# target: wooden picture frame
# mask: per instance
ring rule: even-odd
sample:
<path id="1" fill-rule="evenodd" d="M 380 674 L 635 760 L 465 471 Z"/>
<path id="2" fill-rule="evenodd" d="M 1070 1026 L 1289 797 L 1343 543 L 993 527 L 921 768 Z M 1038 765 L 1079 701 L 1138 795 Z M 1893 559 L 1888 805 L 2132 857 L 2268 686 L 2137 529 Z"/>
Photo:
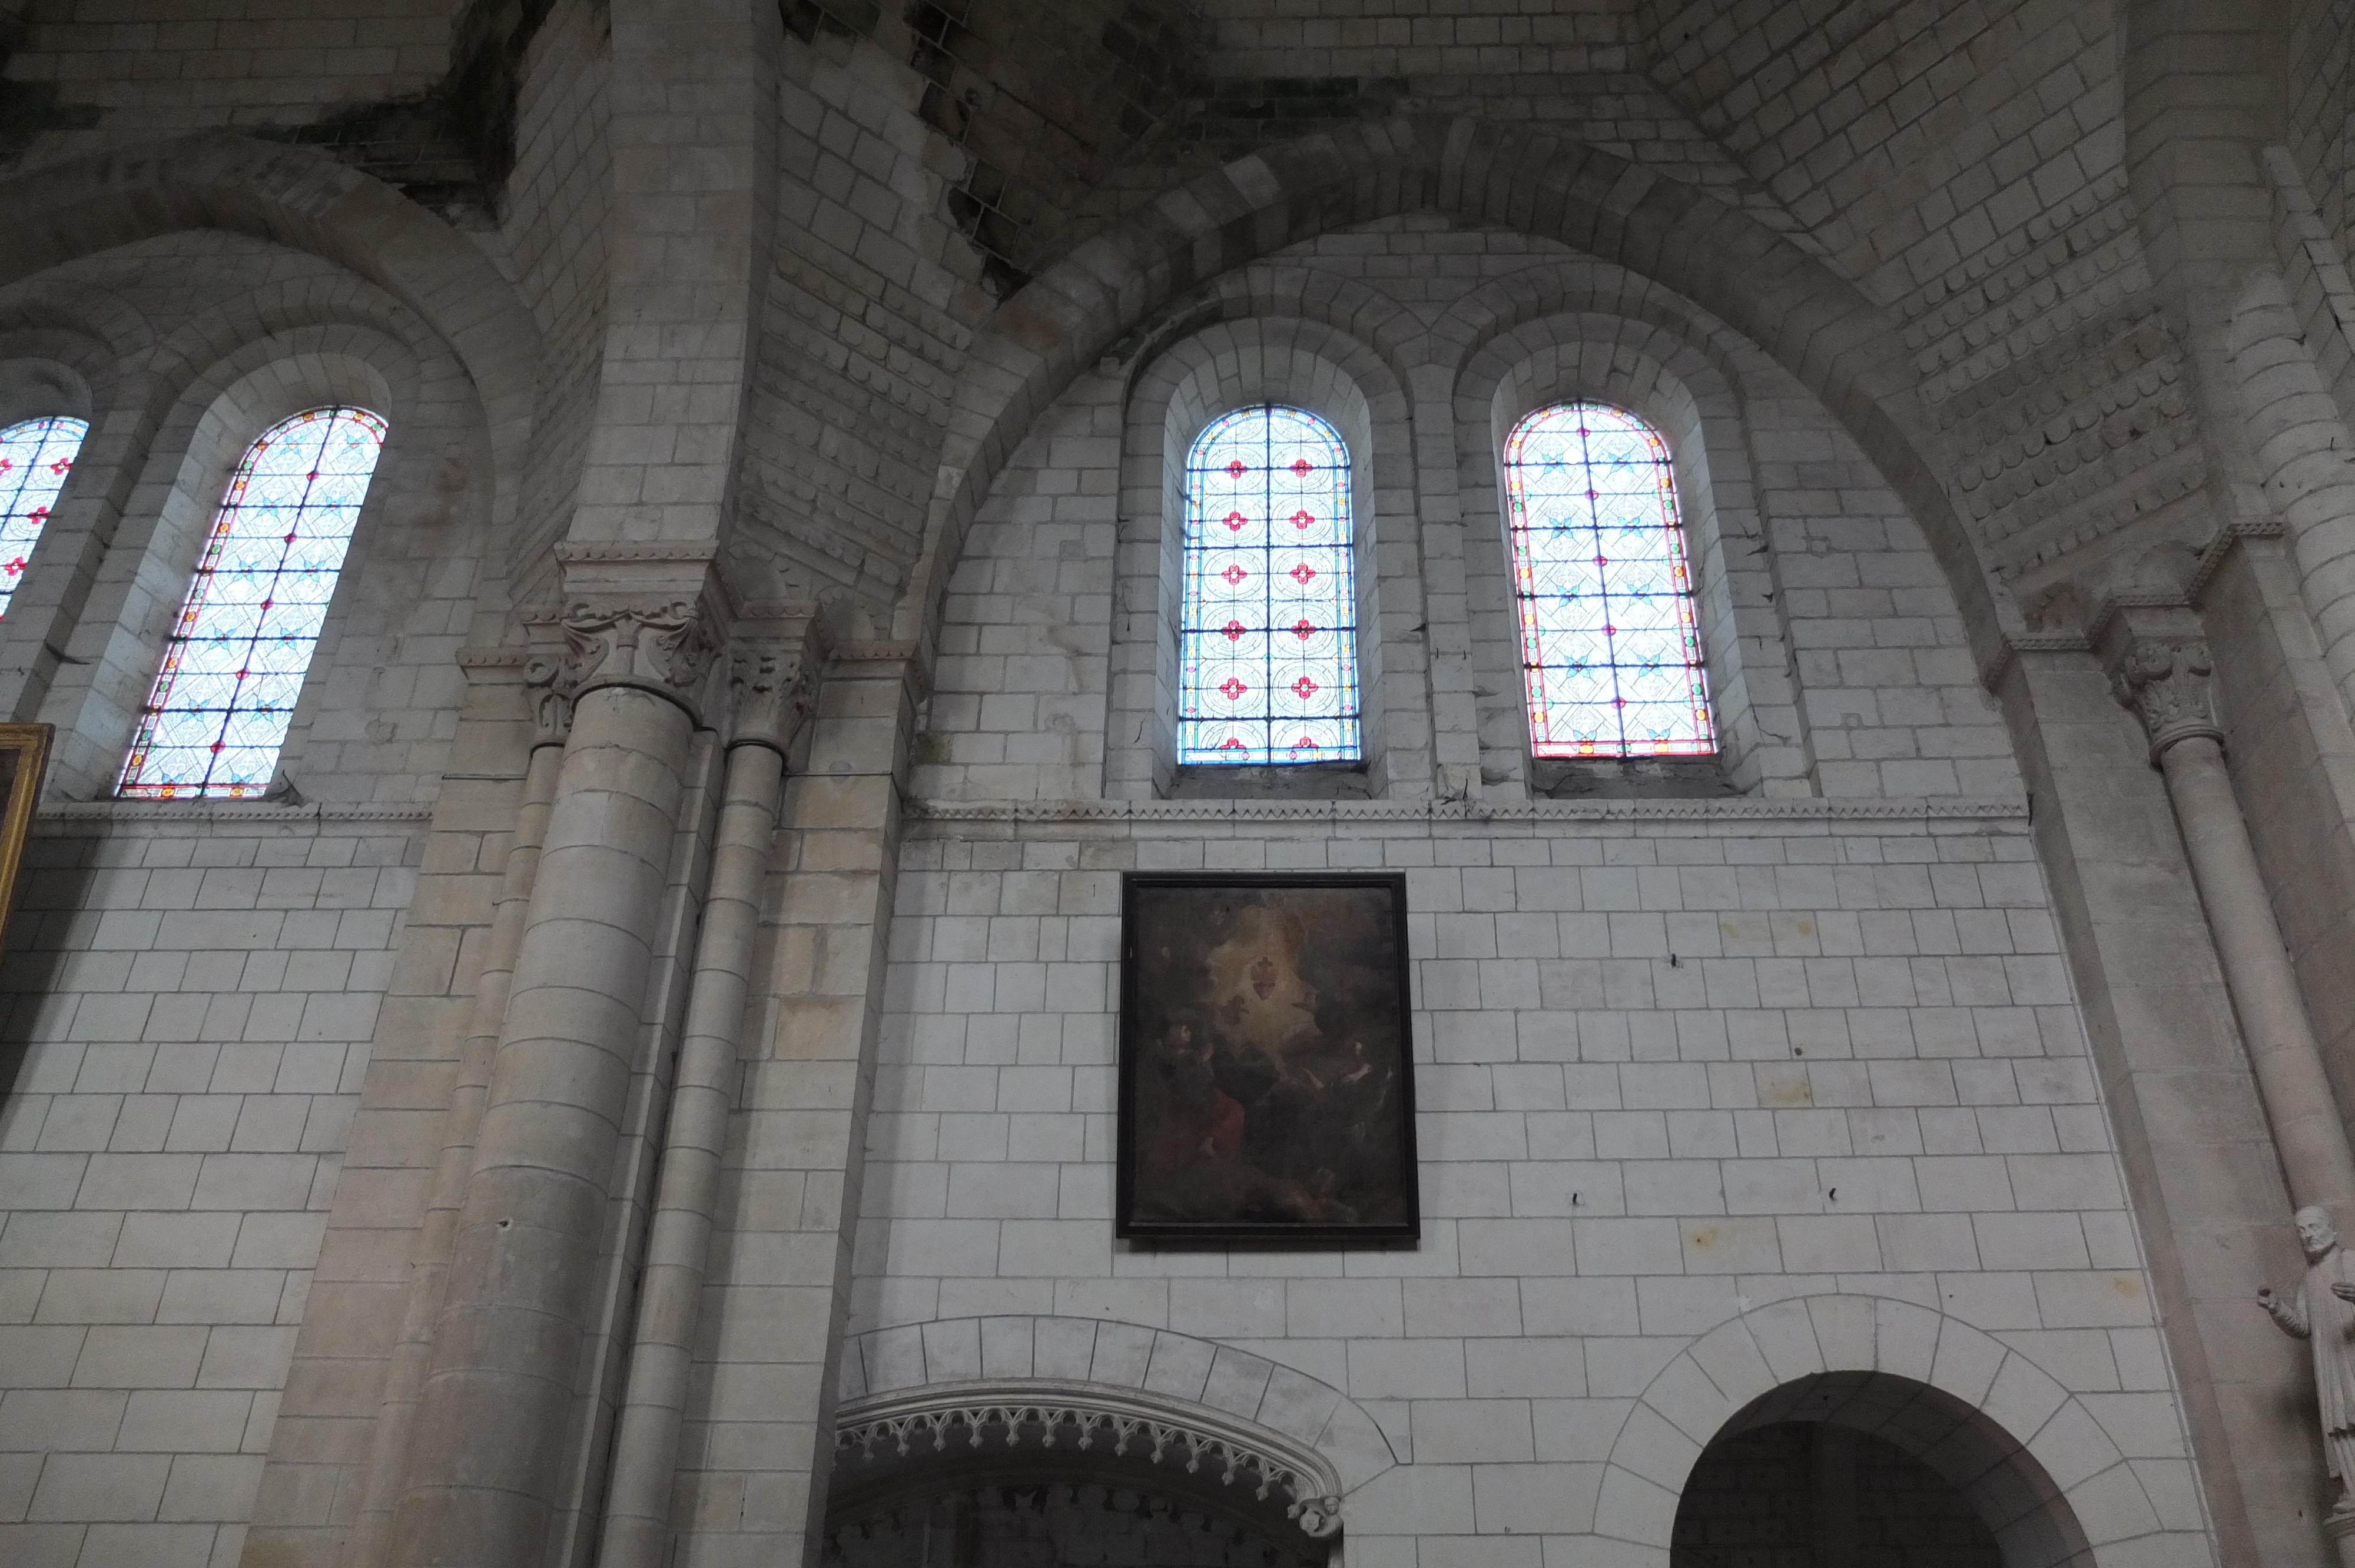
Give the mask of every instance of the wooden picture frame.
<path id="1" fill-rule="evenodd" d="M 1405 879 L 1402 874 L 1131 874 L 1124 878 L 1117 1130 L 1115 1233 L 1120 1238 L 1276 1243 L 1415 1240 L 1420 1235 Z"/>
<path id="2" fill-rule="evenodd" d="M 54 731 L 49 724 L 0 724 L 0 944 L 5 942 L 7 924 L 16 900 L 20 874 L 34 815 L 40 796 Z"/>

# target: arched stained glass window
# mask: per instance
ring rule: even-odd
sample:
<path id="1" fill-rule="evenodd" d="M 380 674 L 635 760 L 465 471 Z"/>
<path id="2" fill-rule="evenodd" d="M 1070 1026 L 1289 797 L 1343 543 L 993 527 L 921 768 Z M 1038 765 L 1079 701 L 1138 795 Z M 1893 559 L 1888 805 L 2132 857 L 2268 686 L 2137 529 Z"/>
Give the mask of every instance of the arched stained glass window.
<path id="1" fill-rule="evenodd" d="M 0 615 L 5 615 L 87 432 L 86 421 L 60 417 L 25 420 L 0 431 Z"/>
<path id="2" fill-rule="evenodd" d="M 1305 410 L 1276 405 L 1240 408 L 1212 422 L 1196 441 L 1187 461 L 1178 755 L 1180 764 L 1291 764 L 1357 759 L 1361 753 L 1353 535 L 1348 450 L 1333 426 Z"/>
<path id="3" fill-rule="evenodd" d="M 1518 423 L 1505 443 L 1504 467 L 1521 648 L 1533 752 L 1539 758 L 1707 757 L 1717 749 L 1669 454 L 1658 432 L 1633 415 L 1601 404 L 1572 403 L 1542 409 Z"/>
<path id="4" fill-rule="evenodd" d="M 248 449 L 219 506 L 127 760 L 118 793 L 133 798 L 246 797 L 267 790 L 384 438 L 385 422 L 367 410 L 339 406 L 312 409 L 274 425 Z"/>

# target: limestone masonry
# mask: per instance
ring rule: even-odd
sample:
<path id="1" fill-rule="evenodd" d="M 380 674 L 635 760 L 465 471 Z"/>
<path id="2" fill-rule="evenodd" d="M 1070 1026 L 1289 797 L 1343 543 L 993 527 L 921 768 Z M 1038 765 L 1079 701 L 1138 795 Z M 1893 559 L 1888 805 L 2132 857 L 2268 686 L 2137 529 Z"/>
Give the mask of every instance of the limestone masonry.
<path id="1" fill-rule="evenodd" d="M 21 1568 L 2287 1568 L 2355 1560 L 2355 0 L 0 0 L 0 721 L 55 726 L 0 969 L 0 1563 Z M 1410 1243 L 1118 1241 L 1121 1028 L 1124 874 L 1403 873 L 1421 1234 Z M 1331 1085 L 1202 1017 L 1203 1122 L 1169 1155 L 1289 1217 L 1343 1210 L 1332 1169 L 1269 1173 L 1236 1071 L 1316 1105 Z M 1265 406 L 1325 440 L 1327 553 L 1292 560 L 1289 447 L 1220 517 L 1204 432 Z M 1533 416 L 1597 404 L 1657 461 L 1525 452 Z M 326 456 L 272 479 L 263 457 L 326 409 L 376 464 L 336 503 Z M 7 453 L 31 420 L 70 452 L 45 481 Z"/>

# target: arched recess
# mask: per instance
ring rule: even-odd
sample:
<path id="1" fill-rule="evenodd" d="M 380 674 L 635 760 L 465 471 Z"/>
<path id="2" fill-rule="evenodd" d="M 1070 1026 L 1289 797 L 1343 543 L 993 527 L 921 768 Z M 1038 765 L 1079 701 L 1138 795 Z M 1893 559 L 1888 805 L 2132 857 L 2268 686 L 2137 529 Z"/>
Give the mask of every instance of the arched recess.
<path id="1" fill-rule="evenodd" d="M 1293 1548 L 1305 1563 L 1325 1559 L 1314 1543 L 1330 1542 L 1341 1532 L 1342 1483 L 1333 1466 L 1311 1446 L 1201 1404 L 1153 1391 L 1061 1380 L 1024 1379 L 937 1385 L 848 1402 L 837 1413 L 828 1521 L 858 1518 L 895 1500 L 925 1499 L 959 1483 L 1021 1481 L 1122 1487 L 1175 1497 L 1212 1518 L 1223 1516 L 1261 1540 Z"/>
<path id="2" fill-rule="evenodd" d="M 1421 624 L 1418 573 L 1382 569 L 1384 560 L 1412 559 L 1414 516 L 1411 435 L 1405 391 L 1390 365 L 1362 343 L 1327 323 L 1256 315 L 1216 323 L 1168 345 L 1137 368 L 1124 412 L 1121 524 L 1107 720 L 1106 794 L 1141 799 L 1170 794 L 1176 779 L 1174 731 L 1179 665 L 1177 630 L 1183 576 L 1184 466 L 1192 440 L 1214 418 L 1249 404 L 1268 402 L 1305 408 L 1338 429 L 1350 452 L 1358 586 L 1359 652 L 1368 794 L 1424 793 L 1431 775 L 1428 687 L 1419 649 L 1384 634 Z M 1231 792 L 1232 778 L 1202 779 L 1203 792 Z"/>
<path id="3" fill-rule="evenodd" d="M 1028 1425 L 1043 1433 L 1046 1411 L 1092 1414 L 1110 1441 L 1118 1441 L 1112 1422 L 1157 1420 L 1169 1429 L 1166 1451 L 1222 1467 L 1243 1449 L 1262 1457 L 1236 1462 L 1234 1483 L 1256 1491 L 1270 1464 L 1294 1470 L 1306 1489 L 1331 1489 L 1304 1507 L 1316 1517 L 1293 1522 L 1320 1540 L 1347 1526 L 1348 1498 L 1398 1462 L 1386 1437 L 1369 1414 L 1331 1385 L 1264 1358 L 1173 1331 L 1117 1321 L 1039 1316 L 1003 1316 L 945 1320 L 869 1330 L 845 1340 L 839 1362 L 836 1447 L 862 1450 L 876 1422 L 894 1450 L 890 1423 L 933 1436 L 975 1430 L 971 1412 L 1037 1410 Z M 1062 1432 L 1075 1434 L 1073 1422 L 1059 1420 Z M 1004 1416 L 995 1417 L 1003 1443 Z M 1271 1498 L 1289 1490 L 1278 1482 Z"/>
<path id="4" fill-rule="evenodd" d="M 2020 1352 L 1959 1319 L 1907 1301 L 1859 1296 L 1817 1296 L 1776 1303 L 1732 1319 L 1695 1341 L 1651 1380 L 1628 1414 L 1611 1449 L 1598 1497 L 1594 1531 L 1626 1548 L 1619 1561 L 1666 1565 L 1679 1496 L 1702 1450 L 1719 1436 L 1792 1419 L 1829 1420 L 1876 1435 L 1923 1461 L 1971 1499 L 2002 1546 L 2007 1568 L 2123 1564 L 2152 1559 L 2204 1563 L 2212 1555 L 2179 1414 L 2165 1393 L 2088 1401 Z"/>
<path id="5" fill-rule="evenodd" d="M 57 341 L 65 334 L 0 332 L 0 429 L 26 419 L 64 415 L 90 422 L 100 397 L 108 379 L 106 368 L 93 363 L 95 342 Z"/>
<path id="6" fill-rule="evenodd" d="M 403 484 L 400 470 L 415 445 L 421 366 L 411 347 L 373 327 L 339 323 L 280 332 L 249 342 L 200 369 L 160 409 L 121 526 L 101 542 L 82 616 L 69 641 L 66 669 L 50 686 L 40 716 L 59 726 L 52 775 L 58 788 L 70 798 L 90 798 L 111 789 L 141 704 L 153 680 L 166 625 L 179 607 L 214 508 L 246 445 L 277 421 L 308 408 L 340 402 L 366 407 L 386 418 L 392 431 L 378 483 L 373 483 L 328 624 L 331 637 L 347 589 L 362 574 L 376 523 Z M 294 721 L 306 726 L 318 705 L 309 679 Z M 325 658 L 314 662 L 314 676 L 333 662 Z M 289 736 L 288 757 L 295 753 L 300 733 Z"/>
<path id="7" fill-rule="evenodd" d="M 1749 217 L 1697 190 L 1578 143 L 1468 119 L 1421 115 L 1352 126 L 1264 149 L 1168 193 L 1046 270 L 994 316 L 959 382 L 920 558 L 894 620 L 895 636 L 926 639 L 969 521 L 998 471 L 1036 418 L 1082 369 L 1187 291 L 1288 244 L 1402 211 L 1428 209 L 1555 239 L 1664 284 L 1740 330 L 1810 388 L 1845 425 L 1920 522 L 1955 593 L 1979 662 L 1990 662 L 2019 621 L 1981 565 L 1975 543 L 1949 501 L 1932 457 L 1936 449 L 1896 326 L 1850 285 Z"/>
<path id="8" fill-rule="evenodd" d="M 1620 407 L 1647 420 L 1669 443 L 1700 601 L 1702 637 L 1727 780 L 1740 790 L 1788 795 L 1811 794 L 1797 693 L 1744 436 L 1742 412 L 1730 376 L 1708 353 L 1668 328 L 1604 311 L 1582 311 L 1528 320 L 1488 337 L 1463 367 L 1456 384 L 1455 424 L 1476 658 L 1499 699 L 1481 715 L 1483 772 L 1519 779 L 1529 765 L 1506 547 L 1499 452 L 1513 426 L 1529 413 L 1561 401 L 1591 400 Z"/>
<path id="9" fill-rule="evenodd" d="M 12 218 L 0 238 L 0 286 L 93 253 L 180 230 L 211 228 L 250 236 L 318 255 L 384 289 L 446 340 L 476 388 L 486 414 L 494 471 L 493 515 L 503 520 L 514 514 L 531 420 L 540 335 L 527 309 L 481 249 L 439 218 L 377 179 L 311 150 L 212 132 L 64 162 L 0 183 L 0 198 Z"/>

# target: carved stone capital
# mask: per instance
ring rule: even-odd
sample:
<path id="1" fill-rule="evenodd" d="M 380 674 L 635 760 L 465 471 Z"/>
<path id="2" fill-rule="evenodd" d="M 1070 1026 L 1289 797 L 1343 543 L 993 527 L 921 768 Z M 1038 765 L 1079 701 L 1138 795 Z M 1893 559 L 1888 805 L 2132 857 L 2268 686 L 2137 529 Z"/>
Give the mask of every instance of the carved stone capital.
<path id="1" fill-rule="evenodd" d="M 2213 662 L 2197 613 L 2183 606 L 2116 607 L 2100 618 L 2098 645 L 2116 699 L 2140 720 L 2149 740 L 2149 757 L 2155 765 L 2168 748 L 2185 739 L 2201 736 L 2222 742 L 2225 736 L 2215 718 L 2211 692 Z"/>
<path id="2" fill-rule="evenodd" d="M 733 708 L 730 744 L 761 744 L 784 754 L 815 705 L 818 678 L 827 652 L 820 624 L 814 619 L 805 622 L 799 636 L 753 637 L 740 641 L 731 652 L 730 682 Z"/>
<path id="3" fill-rule="evenodd" d="M 572 698 L 577 687 L 570 658 L 563 650 L 534 649 L 526 661 L 523 673 L 527 705 L 532 723 L 532 746 L 562 745 L 569 737 L 572 715 Z"/>
<path id="4" fill-rule="evenodd" d="M 703 607 L 688 599 L 643 603 L 579 599 L 567 604 L 560 620 L 573 673 L 573 694 L 603 686 L 625 685 L 651 691 L 694 708 L 718 647 Z"/>
<path id="5" fill-rule="evenodd" d="M 555 682 L 569 700 L 599 687 L 623 685 L 653 692 L 697 713 L 720 642 L 714 630 L 716 593 L 709 546 L 566 543 L 556 550 L 564 569 L 565 599 L 557 623 L 565 645 L 564 670 Z"/>

